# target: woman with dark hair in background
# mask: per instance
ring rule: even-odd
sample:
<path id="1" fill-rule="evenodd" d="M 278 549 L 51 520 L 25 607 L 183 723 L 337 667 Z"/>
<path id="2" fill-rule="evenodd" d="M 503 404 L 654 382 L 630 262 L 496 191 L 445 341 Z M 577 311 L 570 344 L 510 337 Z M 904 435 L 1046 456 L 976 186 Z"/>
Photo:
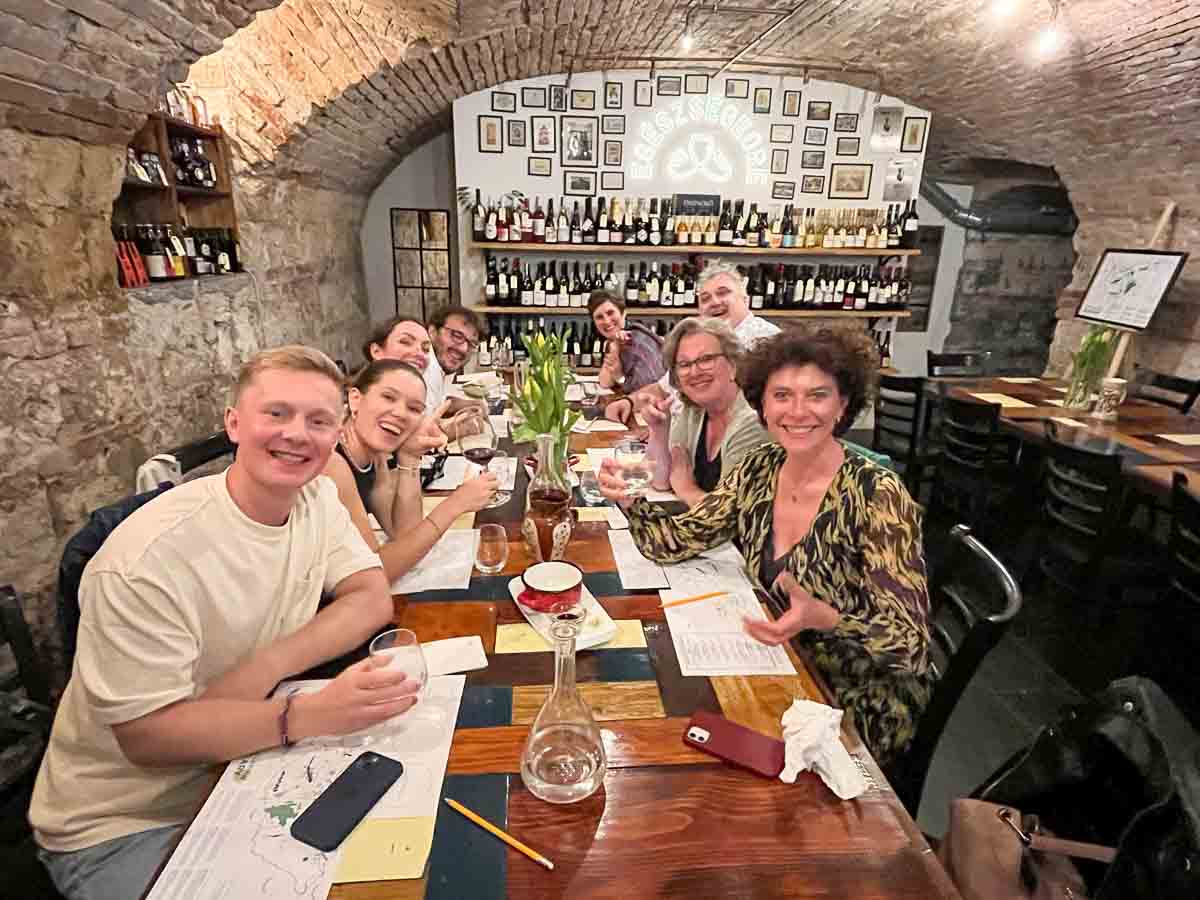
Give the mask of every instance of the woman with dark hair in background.
<path id="1" fill-rule="evenodd" d="M 776 443 L 755 448 L 693 510 L 674 516 L 642 499 L 631 503 L 615 461 L 606 460 L 598 478 L 605 495 L 626 507 L 631 533 L 641 553 L 659 563 L 682 561 L 731 540 L 745 557 L 749 577 L 790 607 L 775 621 L 745 623 L 749 634 L 766 644 L 780 644 L 798 635 L 881 765 L 906 749 L 930 693 L 928 601 L 919 509 L 895 474 L 845 447 L 840 439 L 874 392 L 879 362 L 872 340 L 864 331 L 824 329 L 811 333 L 788 331 L 759 343 L 738 374 L 742 390 Z"/>
<path id="2" fill-rule="evenodd" d="M 624 300 L 617 294 L 606 290 L 597 290 L 590 295 L 588 309 L 596 329 L 607 343 L 599 375 L 599 384 L 621 396 L 606 405 L 605 418 L 632 424 L 634 406 L 633 395 L 641 389 L 658 381 L 666 372 L 662 356 L 662 343 L 657 335 L 638 322 L 627 325 Z"/>

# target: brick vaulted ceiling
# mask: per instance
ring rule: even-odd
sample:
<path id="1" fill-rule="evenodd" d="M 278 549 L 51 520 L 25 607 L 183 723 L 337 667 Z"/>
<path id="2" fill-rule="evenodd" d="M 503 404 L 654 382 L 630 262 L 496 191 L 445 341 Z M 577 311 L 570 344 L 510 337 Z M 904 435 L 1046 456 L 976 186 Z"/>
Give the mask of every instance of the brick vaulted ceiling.
<path id="1" fill-rule="evenodd" d="M 638 49 L 679 56 L 685 3 L 664 0 L 160 0 L 0 0 L 0 125 L 119 144 L 138 125 L 164 80 L 181 80 L 193 61 L 205 57 L 224 74 L 226 119 L 248 167 L 360 193 L 372 188 L 408 150 L 447 124 L 451 100 L 493 84 L 538 75 L 603 67 L 584 56 Z M 989 16 L 990 0 L 778 0 L 773 7 L 799 10 L 753 53 L 869 67 L 882 73 L 886 90 L 932 111 L 931 158 L 941 168 L 967 156 L 1003 157 L 1056 167 L 1071 189 L 1081 216 L 1121 216 L 1200 178 L 1200 4 L 1187 0 L 1062 0 L 1059 19 L 1066 43 L 1052 61 L 1038 63 L 1029 50 L 1035 31 L 1050 18 L 1049 0 L 1022 0 L 1009 24 L 998 28 Z M 695 14 L 696 56 L 734 51 L 774 20 L 749 14 L 713 16 L 703 8 Z M 1138 195 L 1113 187 L 1138 179 Z"/>

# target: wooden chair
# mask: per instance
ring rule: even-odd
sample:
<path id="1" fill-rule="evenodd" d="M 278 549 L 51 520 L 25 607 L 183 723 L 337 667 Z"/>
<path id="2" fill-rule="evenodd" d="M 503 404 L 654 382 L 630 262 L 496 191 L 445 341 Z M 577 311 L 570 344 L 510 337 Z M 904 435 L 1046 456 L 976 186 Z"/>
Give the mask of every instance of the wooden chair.
<path id="1" fill-rule="evenodd" d="M 1183 414 L 1189 414 L 1200 393 L 1200 379 L 1189 379 L 1157 372 L 1148 368 L 1134 366 L 1134 380 L 1129 385 L 1130 393 L 1141 399 L 1167 406 Z"/>
<path id="2" fill-rule="evenodd" d="M 940 353 L 927 350 L 927 377 L 962 377 L 985 376 L 991 369 L 991 351 L 969 351 Z"/>
<path id="3" fill-rule="evenodd" d="M 914 499 L 919 499 L 922 484 L 927 476 L 927 471 L 936 461 L 936 454 L 927 447 L 930 418 L 930 403 L 925 391 L 925 379 L 920 377 L 903 377 L 884 374 L 880 376 L 879 394 L 875 407 L 872 448 L 879 453 L 884 453 L 891 457 L 895 469 L 900 472 L 907 488 Z"/>
<path id="4" fill-rule="evenodd" d="M 1048 580 L 1072 592 L 1088 598 L 1102 585 L 1111 588 L 1148 576 L 1159 560 L 1149 542 L 1122 528 L 1126 494 L 1121 458 L 1117 451 L 1076 446 L 1064 440 L 1057 424 L 1047 419 L 1045 456 L 1039 488 L 1040 528 L 1039 550 L 1022 585 L 1027 594 Z"/>
<path id="5" fill-rule="evenodd" d="M 911 816 L 916 817 L 926 777 L 941 736 L 966 687 L 985 658 L 1021 609 L 1022 595 L 1016 580 L 1000 560 L 963 525 L 950 529 L 948 555 L 930 581 L 930 660 L 937 679 L 931 699 L 918 721 L 916 734 L 906 753 L 889 765 L 888 780 Z"/>
<path id="6" fill-rule="evenodd" d="M 999 434 L 1000 405 L 947 397 L 941 403 L 941 444 L 931 498 L 931 510 L 941 514 L 949 513 L 955 520 L 966 523 L 973 531 L 986 533 L 989 510 L 1011 493 L 1013 469 L 1009 457 L 1009 442 Z"/>

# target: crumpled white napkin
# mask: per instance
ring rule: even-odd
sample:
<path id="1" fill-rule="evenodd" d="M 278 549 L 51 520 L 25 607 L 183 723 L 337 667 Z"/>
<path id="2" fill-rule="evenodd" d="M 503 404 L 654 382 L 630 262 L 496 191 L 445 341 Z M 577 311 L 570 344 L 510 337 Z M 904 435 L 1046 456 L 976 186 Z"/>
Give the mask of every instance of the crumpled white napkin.
<path id="1" fill-rule="evenodd" d="M 794 783 L 800 771 L 813 770 L 840 799 L 852 799 L 864 793 L 869 788 L 867 783 L 840 739 L 840 725 L 844 712 L 809 700 L 796 699 L 782 717 L 783 737 L 785 744 L 785 765 L 779 779 L 787 783 Z"/>

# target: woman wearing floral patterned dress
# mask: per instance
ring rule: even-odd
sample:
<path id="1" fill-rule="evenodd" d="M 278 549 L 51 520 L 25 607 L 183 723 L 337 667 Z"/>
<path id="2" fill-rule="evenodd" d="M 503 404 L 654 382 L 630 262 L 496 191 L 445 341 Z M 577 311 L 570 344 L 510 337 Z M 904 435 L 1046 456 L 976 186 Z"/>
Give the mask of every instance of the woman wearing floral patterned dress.
<path id="1" fill-rule="evenodd" d="M 747 632 L 764 643 L 780 644 L 798 635 L 878 761 L 884 765 L 907 748 L 931 690 L 933 676 L 929 663 L 928 602 L 919 509 L 896 474 L 847 449 L 838 438 L 848 429 L 874 390 L 878 363 L 872 340 L 862 331 L 823 329 L 810 334 L 791 330 L 759 344 L 738 377 L 747 399 L 777 443 L 754 449 L 693 510 L 674 516 L 642 499 L 630 503 L 616 463 L 606 462 L 599 479 L 607 496 L 627 508 L 631 532 L 642 554 L 662 564 L 681 561 L 730 540 L 744 556 L 750 578 L 790 605 L 788 611 L 772 622 L 746 622 Z"/>

